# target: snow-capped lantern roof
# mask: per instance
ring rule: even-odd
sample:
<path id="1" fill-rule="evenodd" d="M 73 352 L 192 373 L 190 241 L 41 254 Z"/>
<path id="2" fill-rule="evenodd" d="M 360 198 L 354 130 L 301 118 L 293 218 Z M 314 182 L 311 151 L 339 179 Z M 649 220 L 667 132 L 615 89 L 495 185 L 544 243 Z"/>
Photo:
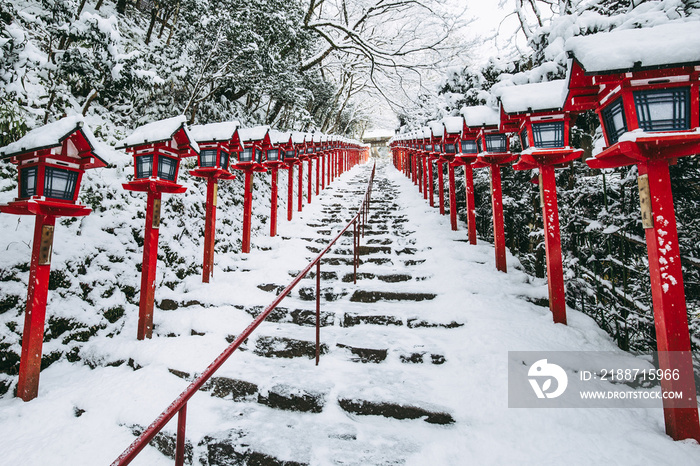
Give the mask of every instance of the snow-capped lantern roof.
<path id="1" fill-rule="evenodd" d="M 24 154 L 31 154 L 45 150 L 57 151 L 53 150 L 60 147 L 64 155 L 68 157 L 81 160 L 81 168 L 86 169 L 106 166 L 111 154 L 111 150 L 95 138 L 90 128 L 86 125 L 82 116 L 70 116 L 30 131 L 18 140 L 0 149 L 0 161 Z"/>
<path id="2" fill-rule="evenodd" d="M 444 127 L 442 121 L 436 120 L 434 120 L 427 123 L 428 127 L 430 128 L 431 134 L 433 138 L 442 138 L 444 134 Z"/>
<path id="3" fill-rule="evenodd" d="M 271 129 L 269 133 L 271 145 L 287 145 L 291 143 L 292 137 L 292 133 L 288 132 L 284 132 L 273 129 Z"/>
<path id="4" fill-rule="evenodd" d="M 613 31 L 569 38 L 565 44 L 566 51 L 581 64 L 587 74 L 595 74 L 683 65 L 700 64 L 700 22 L 696 21 L 683 22 L 675 21 L 653 27 L 637 29 L 617 29 Z"/>
<path id="5" fill-rule="evenodd" d="M 460 112 L 464 118 L 464 122 L 467 127 L 474 128 L 489 126 L 498 126 L 500 123 L 500 115 L 499 111 L 489 106 L 482 105 L 480 106 L 463 107 Z"/>
<path id="6" fill-rule="evenodd" d="M 447 134 L 461 134 L 463 127 L 463 117 L 455 117 L 451 116 L 443 118 L 442 122 L 444 126 L 445 130 Z"/>
<path id="7" fill-rule="evenodd" d="M 422 139 L 426 139 L 430 140 L 431 136 L 431 128 L 427 126 L 420 128 L 420 132 Z"/>
<path id="8" fill-rule="evenodd" d="M 562 79 L 553 81 L 520 85 L 505 87 L 499 89 L 501 106 L 506 113 L 520 113 L 537 111 L 563 109 L 568 93 L 567 81 Z"/>
<path id="9" fill-rule="evenodd" d="M 232 121 L 230 122 L 221 122 L 202 125 L 195 125 L 189 128 L 189 131 L 194 140 L 199 143 L 206 142 L 210 142 L 229 141 L 233 139 L 237 129 L 241 126 L 238 121 Z"/>
<path id="10" fill-rule="evenodd" d="M 305 140 L 305 133 L 297 131 L 293 131 L 292 134 L 292 142 L 295 144 L 304 144 Z"/>
<path id="11" fill-rule="evenodd" d="M 270 126 L 265 125 L 248 128 L 241 128 L 238 130 L 240 138 L 242 142 L 250 142 L 263 141 L 266 137 L 270 130 Z"/>
<path id="12" fill-rule="evenodd" d="M 138 146 L 175 141 L 181 157 L 197 154 L 189 153 L 188 148 L 195 152 L 199 152 L 199 148 L 195 140 L 190 133 L 186 125 L 186 118 L 183 114 L 178 116 L 153 122 L 139 127 L 128 137 L 118 144 L 118 148 L 130 148 Z"/>

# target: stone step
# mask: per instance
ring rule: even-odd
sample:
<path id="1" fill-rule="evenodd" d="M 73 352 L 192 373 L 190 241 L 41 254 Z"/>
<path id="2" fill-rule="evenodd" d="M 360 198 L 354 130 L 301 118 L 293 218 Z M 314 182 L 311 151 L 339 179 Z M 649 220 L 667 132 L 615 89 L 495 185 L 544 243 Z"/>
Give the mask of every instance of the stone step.
<path id="1" fill-rule="evenodd" d="M 358 415 L 375 415 L 399 419 L 422 419 L 428 423 L 445 425 L 455 423 L 454 419 L 449 413 L 432 411 L 424 408 L 385 401 L 381 402 L 375 401 L 352 399 L 340 399 L 338 402 L 340 407 L 347 412 Z"/>
<path id="2" fill-rule="evenodd" d="M 348 349 L 353 356 L 350 359 L 351 361 L 365 363 L 380 363 L 387 359 L 388 353 L 388 349 L 363 348 L 337 343 L 336 346 L 344 349 Z"/>
<path id="3" fill-rule="evenodd" d="M 316 326 L 316 315 L 315 310 L 305 309 L 290 309 L 286 307 L 276 307 L 268 316 L 265 320 L 267 322 L 286 323 L 290 323 L 302 326 Z M 319 325 L 322 327 L 333 326 L 335 314 L 322 310 L 320 313 Z M 245 312 L 249 314 L 253 317 L 257 317 L 266 308 L 262 306 L 244 307 Z"/>
<path id="4" fill-rule="evenodd" d="M 316 346 L 314 341 L 299 340 L 285 337 L 261 336 L 257 339 L 253 353 L 261 357 L 274 358 L 286 358 L 290 359 L 304 357 L 314 360 L 316 353 Z M 327 344 L 322 343 L 320 346 L 320 355 L 327 354 L 329 349 Z"/>
<path id="5" fill-rule="evenodd" d="M 420 364 L 430 362 L 433 364 L 438 365 L 444 364 L 447 361 L 443 355 L 435 353 L 418 352 L 414 352 L 409 354 L 403 354 L 399 356 L 401 362 L 409 364 Z"/>
<path id="6" fill-rule="evenodd" d="M 465 325 L 464 323 L 459 323 L 455 321 L 447 322 L 433 322 L 415 318 L 407 318 L 407 324 L 408 328 L 443 328 L 450 329 L 457 328 L 461 327 Z"/>
<path id="7" fill-rule="evenodd" d="M 351 327 L 363 324 L 371 325 L 390 326 L 388 325 L 399 326 L 403 326 L 403 322 L 402 319 L 395 316 L 385 315 L 364 315 L 345 313 L 341 322 L 341 327 Z"/>
<path id="8" fill-rule="evenodd" d="M 381 301 L 411 301 L 416 302 L 435 299 L 434 298 L 438 295 L 430 293 L 420 293 L 398 292 L 376 291 L 356 290 L 351 297 L 350 300 L 352 302 L 373 303 Z"/>
<path id="9" fill-rule="evenodd" d="M 246 433 L 241 430 L 233 429 L 225 433 L 221 433 L 215 437 L 205 436 L 198 446 L 205 449 L 205 455 L 199 458 L 198 465 L 205 466 L 243 465 L 286 466 L 308 466 L 308 463 L 289 460 L 283 460 L 267 454 L 256 451 L 251 447 L 250 443 L 246 438 Z"/>

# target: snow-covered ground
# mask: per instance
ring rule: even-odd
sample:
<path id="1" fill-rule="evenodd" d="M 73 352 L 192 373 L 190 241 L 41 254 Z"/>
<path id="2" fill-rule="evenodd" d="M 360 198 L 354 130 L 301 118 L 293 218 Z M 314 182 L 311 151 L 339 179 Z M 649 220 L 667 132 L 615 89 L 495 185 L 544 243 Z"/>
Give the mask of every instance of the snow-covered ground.
<path id="1" fill-rule="evenodd" d="M 321 340 L 328 348 L 317 368 L 309 357 L 269 357 L 290 348 L 288 342 L 313 342 L 314 327 L 295 323 L 298 309 L 310 311 L 315 304 L 297 290 L 281 306 L 288 310 L 259 328 L 242 350 L 233 355 L 216 376 L 247 382 L 248 395 L 213 397 L 214 390 L 197 394 L 188 405 L 187 437 L 193 448 L 194 464 L 232 464 L 236 455 L 254 452 L 274 465 L 286 461 L 314 464 L 438 464 L 699 464 L 700 447 L 693 441 L 675 442 L 665 435 L 662 409 L 508 409 L 508 351 L 558 350 L 615 351 L 626 357 L 589 317 L 568 309 L 569 326 L 553 324 L 549 310 L 527 300 L 547 297 L 546 283 L 522 273 L 516 259 L 508 255 L 508 275 L 495 271 L 493 245 L 482 242 L 475 246 L 465 243 L 465 228 L 451 232 L 448 217 L 429 207 L 414 185 L 385 160 L 379 162 L 370 227 L 362 244 L 367 246 L 357 286 L 342 279 L 353 270 L 346 253 L 352 242 L 348 236 L 322 266 L 326 325 L 321 330 Z M 217 253 L 214 281 L 205 285 L 193 274 L 173 290 L 161 286 L 155 294 L 180 304 L 174 311 L 156 309 L 154 339 L 136 342 L 136 314 L 127 315 L 122 331 L 92 337 L 80 350 L 82 362 L 59 361 L 42 371 L 39 398 L 27 403 L 6 394 L 0 401 L 0 446 L 3 464 L 41 465 L 58 464 L 83 465 L 110 464 L 134 439 L 131 426 L 147 426 L 190 383 L 185 378 L 203 370 L 252 319 L 251 312 L 273 300 L 275 287 L 286 284 L 352 215 L 360 201 L 371 166 L 367 164 L 346 172 L 289 223 L 280 219 L 280 237 L 254 237 L 256 247 L 250 255 Z M 450 417 L 455 422 L 444 424 L 359 413 L 350 406 L 382 404 L 413 407 Z M 174 462 L 150 446 L 131 464 L 168 465 Z M 319 409 L 292 410 L 273 403 L 274 395 L 286 400 L 306 400 Z M 355 299 L 358 290 L 389 299 Z M 370 353 L 382 362 L 359 362 Z M 310 279 L 301 283 L 301 291 L 314 285 Z M 174 421 L 165 429 L 174 432 Z"/>

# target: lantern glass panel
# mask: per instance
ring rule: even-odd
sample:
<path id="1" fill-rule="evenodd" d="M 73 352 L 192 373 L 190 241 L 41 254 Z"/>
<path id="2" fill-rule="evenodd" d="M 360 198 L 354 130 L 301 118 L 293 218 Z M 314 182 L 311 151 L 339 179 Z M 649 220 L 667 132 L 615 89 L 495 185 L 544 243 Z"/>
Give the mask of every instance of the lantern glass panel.
<path id="1" fill-rule="evenodd" d="M 461 152 L 467 154 L 469 154 L 478 153 L 479 151 L 477 147 L 476 141 L 472 140 L 465 140 L 461 141 Z"/>
<path id="2" fill-rule="evenodd" d="M 255 150 L 256 163 L 261 163 L 264 161 L 263 158 L 263 152 L 261 149 L 257 148 Z"/>
<path id="3" fill-rule="evenodd" d="M 244 148 L 244 149 L 240 154 L 240 162 L 251 162 L 253 158 L 253 149 L 254 148 L 250 147 L 248 148 Z"/>
<path id="4" fill-rule="evenodd" d="M 169 157 L 163 155 L 159 155 L 158 160 L 158 176 L 163 179 L 174 182 L 175 180 L 176 171 L 178 162 L 177 159 Z"/>
<path id="5" fill-rule="evenodd" d="M 476 141 L 477 149 L 478 153 L 479 153 L 483 152 L 482 142 L 481 138 L 478 138 Z"/>
<path id="6" fill-rule="evenodd" d="M 48 166 L 45 169 L 44 196 L 57 199 L 72 200 L 74 196 L 77 183 L 78 173 L 75 171 Z"/>
<path id="7" fill-rule="evenodd" d="M 136 178 L 148 178 L 152 176 L 153 172 L 153 154 L 149 155 L 137 156 L 135 160 L 136 164 Z"/>
<path id="8" fill-rule="evenodd" d="M 611 104 L 603 109 L 601 113 L 606 134 L 607 134 L 609 143 L 614 144 L 618 141 L 620 136 L 625 133 L 627 129 L 624 110 L 621 96 Z"/>
<path id="9" fill-rule="evenodd" d="M 432 151 L 433 147 L 432 144 L 428 144 L 426 145 L 425 146 L 425 150 L 428 151 Z"/>
<path id="10" fill-rule="evenodd" d="M 688 86 L 679 88 L 638 91 L 633 92 L 639 125 L 644 131 L 664 131 L 685 130 L 690 128 L 689 116 L 690 112 L 690 94 Z"/>
<path id="11" fill-rule="evenodd" d="M 20 198 L 28 198 L 32 196 L 36 195 L 37 166 L 32 167 L 28 167 L 20 169 Z"/>
<path id="12" fill-rule="evenodd" d="M 490 135 L 486 135 L 486 146 L 488 152 L 498 153 L 507 152 L 506 136 L 503 134 L 492 134 Z"/>
<path id="13" fill-rule="evenodd" d="M 520 138 L 522 150 L 526 150 L 530 147 L 529 143 L 528 134 L 527 128 L 524 128 L 520 133 Z"/>
<path id="14" fill-rule="evenodd" d="M 564 121 L 556 122 L 538 123 L 532 125 L 532 129 L 534 142 L 534 146 L 538 148 L 559 148 L 564 146 Z"/>
<path id="15" fill-rule="evenodd" d="M 217 149 L 205 149 L 200 151 L 200 167 L 216 167 L 216 163 Z"/>
<path id="16" fill-rule="evenodd" d="M 450 154 L 455 154 L 456 150 L 455 148 L 455 144 L 445 144 L 445 153 Z"/>
<path id="17" fill-rule="evenodd" d="M 270 149 L 268 150 L 267 151 L 267 160 L 270 161 L 277 161 L 278 159 L 279 149 Z"/>
<path id="18" fill-rule="evenodd" d="M 435 146 L 434 144 L 434 152 L 441 152 L 441 146 L 440 144 L 436 144 Z"/>
<path id="19" fill-rule="evenodd" d="M 308 149 L 307 147 L 306 153 L 309 154 L 314 152 L 314 149 L 310 147 Z"/>
<path id="20" fill-rule="evenodd" d="M 219 157 L 220 163 L 220 168 L 224 169 L 224 170 L 228 169 L 229 161 L 229 157 L 230 157 L 228 152 L 221 150 L 220 153 Z"/>
<path id="21" fill-rule="evenodd" d="M 288 150 L 284 152 L 285 156 L 284 154 L 285 161 L 287 159 L 294 159 L 295 157 L 295 151 L 293 150 Z"/>

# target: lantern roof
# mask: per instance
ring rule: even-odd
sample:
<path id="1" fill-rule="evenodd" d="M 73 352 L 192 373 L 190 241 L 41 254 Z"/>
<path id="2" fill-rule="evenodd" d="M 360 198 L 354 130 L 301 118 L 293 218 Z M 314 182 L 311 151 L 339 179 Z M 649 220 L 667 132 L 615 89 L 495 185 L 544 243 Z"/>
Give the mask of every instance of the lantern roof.
<path id="1" fill-rule="evenodd" d="M 553 81 L 512 86 L 505 87 L 500 89 L 500 100 L 503 110 L 507 113 L 522 113 L 536 111 L 555 110 L 562 109 L 565 105 L 568 93 L 567 81 L 562 79 Z"/>
<path id="2" fill-rule="evenodd" d="M 190 146 L 194 151 L 199 152 L 199 148 L 195 140 L 190 133 L 186 125 L 186 117 L 182 115 L 149 123 L 135 129 L 131 135 L 118 144 L 117 148 L 125 148 L 168 141 L 177 136 L 179 132 L 186 137 L 186 140 L 180 140 L 177 144 L 185 144 Z"/>
<path id="3" fill-rule="evenodd" d="M 675 65 L 687 65 L 700 63 L 700 49 L 697 45 L 700 41 L 700 22 L 696 21 L 675 21 L 653 27 L 638 29 L 617 29 L 610 32 L 597 33 L 592 35 L 572 37 L 566 41 L 565 48 L 570 55 L 581 63 L 587 74 L 601 74 L 653 68 L 663 68 Z"/>
<path id="4" fill-rule="evenodd" d="M 270 126 L 263 125 L 250 128 L 242 128 L 238 130 L 241 141 L 247 142 L 256 141 L 262 141 L 270 130 Z"/>
<path id="5" fill-rule="evenodd" d="M 313 133 L 312 134 L 312 140 L 314 143 L 318 143 L 322 142 L 325 135 L 323 133 L 319 132 L 315 132 Z"/>
<path id="6" fill-rule="evenodd" d="M 270 141 L 272 145 L 285 145 L 289 144 L 292 139 L 292 133 L 288 132 L 284 132 L 273 129 L 271 129 L 269 133 L 270 137 Z"/>
<path id="7" fill-rule="evenodd" d="M 479 106 L 463 107 L 460 112 L 464 118 L 465 125 L 472 128 L 486 126 L 498 126 L 500 123 L 500 112 L 492 107 L 484 105 Z"/>
<path id="8" fill-rule="evenodd" d="M 232 140 L 237 129 L 241 124 L 237 121 L 232 121 L 230 122 L 223 122 L 200 125 L 195 125 L 189 128 L 189 131 L 194 140 L 198 142 L 224 142 Z"/>
<path id="9" fill-rule="evenodd" d="M 430 139 L 431 137 L 431 131 L 430 127 L 426 126 L 424 127 L 423 127 L 419 130 L 419 134 L 422 139 Z"/>
<path id="10" fill-rule="evenodd" d="M 447 134 L 461 134 L 463 127 L 463 117 L 455 117 L 451 116 L 443 118 L 442 122 L 444 126 L 445 130 Z"/>
<path id="11" fill-rule="evenodd" d="M 61 146 L 65 140 L 70 138 L 77 151 L 80 158 L 86 158 L 95 157 L 94 161 L 85 166 L 85 168 L 105 167 L 110 156 L 111 149 L 95 138 L 91 130 L 86 126 L 82 116 L 77 115 L 64 118 L 30 131 L 18 140 L 0 149 L 0 161 L 17 155 Z M 72 138 L 73 134 L 77 137 Z"/>
<path id="12" fill-rule="evenodd" d="M 292 134 L 292 142 L 295 144 L 303 144 L 305 141 L 305 133 L 297 131 L 294 131 L 290 134 Z"/>
<path id="13" fill-rule="evenodd" d="M 444 133 L 444 127 L 442 123 L 443 122 L 438 120 L 434 120 L 427 123 L 433 137 L 438 137 L 442 138 L 442 137 Z"/>

